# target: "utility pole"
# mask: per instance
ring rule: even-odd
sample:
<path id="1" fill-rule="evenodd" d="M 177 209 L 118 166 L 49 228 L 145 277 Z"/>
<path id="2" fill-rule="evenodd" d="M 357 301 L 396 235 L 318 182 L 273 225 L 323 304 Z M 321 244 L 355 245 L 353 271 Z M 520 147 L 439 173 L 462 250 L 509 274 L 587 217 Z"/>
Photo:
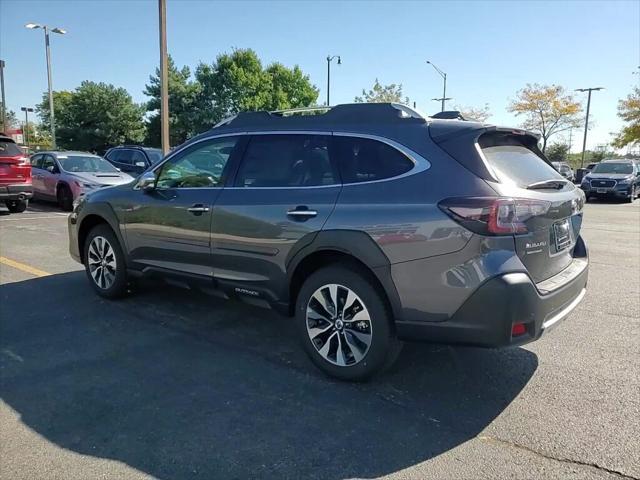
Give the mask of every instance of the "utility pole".
<path id="1" fill-rule="evenodd" d="M 1 117 L 2 121 L 3 131 L 7 131 L 6 118 L 6 103 L 5 96 L 4 77 L 4 73 L 5 61 L 0 59 L 0 82 L 1 96 L 2 106 Z"/>
<path id="2" fill-rule="evenodd" d="M 170 151 L 169 127 L 169 113 L 168 90 L 168 66 L 167 47 L 166 24 L 166 0 L 158 0 L 159 10 L 159 31 L 160 53 L 160 80 L 161 100 L 160 104 L 161 136 L 162 149 L 164 156 Z"/>
<path id="3" fill-rule="evenodd" d="M 572 144 L 572 133 L 573 127 L 570 127 L 569 132 L 569 143 L 568 154 L 572 153 L 571 152 Z"/>
<path id="4" fill-rule="evenodd" d="M 443 79 L 443 93 L 441 98 L 439 99 L 432 99 L 434 100 L 441 101 L 441 111 L 443 112 L 445 109 L 445 101 L 447 100 L 451 100 L 451 98 L 447 98 L 446 96 L 446 92 L 447 74 L 440 69 L 434 64 L 431 61 L 427 60 L 426 63 L 431 65 Z"/>
<path id="5" fill-rule="evenodd" d="M 28 130 L 29 126 L 28 121 L 28 114 L 29 112 L 33 112 L 34 110 L 33 108 L 25 107 L 21 107 L 21 111 L 25 112 L 25 121 L 24 134 L 25 144 L 28 148 L 30 147 L 29 142 L 30 139 L 28 135 Z"/>
<path id="6" fill-rule="evenodd" d="M 326 59 L 327 61 L 327 97 L 326 104 L 328 108 L 330 105 L 330 68 L 331 62 L 335 59 L 337 59 L 337 65 L 341 65 L 341 59 L 340 55 L 328 55 Z"/>
<path id="7" fill-rule="evenodd" d="M 598 91 L 603 89 L 603 87 L 592 87 L 588 88 L 577 89 L 574 91 L 584 92 L 588 92 L 587 111 L 586 110 L 585 127 L 583 140 L 583 144 L 581 160 L 581 168 L 584 168 L 584 162 L 586 146 L 588 127 L 589 115 L 590 111 L 591 91 Z"/>

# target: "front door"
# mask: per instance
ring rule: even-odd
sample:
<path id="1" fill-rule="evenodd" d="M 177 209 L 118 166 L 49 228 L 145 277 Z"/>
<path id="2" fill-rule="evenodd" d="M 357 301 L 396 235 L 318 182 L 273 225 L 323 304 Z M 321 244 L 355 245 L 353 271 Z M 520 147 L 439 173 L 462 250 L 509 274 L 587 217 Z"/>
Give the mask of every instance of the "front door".
<path id="1" fill-rule="evenodd" d="M 138 190 L 132 197 L 132 204 L 124 206 L 126 222 L 125 229 L 130 256 L 138 268 L 159 270 L 212 277 L 210 233 L 212 208 L 221 190 L 228 161 L 234 150 L 238 137 L 224 137 L 198 142 L 177 153 L 153 170 L 157 177 L 155 188 L 147 191 Z"/>
<path id="2" fill-rule="evenodd" d="M 232 187 L 222 191 L 213 209 L 212 230 L 214 276 L 219 283 L 251 296 L 279 297 L 283 294 L 279 290 L 285 283 L 286 265 L 291 256 L 299 248 L 310 243 L 321 229 L 333 210 L 341 187 L 337 170 L 330 160 L 328 149 L 330 134 L 271 134 L 251 136 Z"/>

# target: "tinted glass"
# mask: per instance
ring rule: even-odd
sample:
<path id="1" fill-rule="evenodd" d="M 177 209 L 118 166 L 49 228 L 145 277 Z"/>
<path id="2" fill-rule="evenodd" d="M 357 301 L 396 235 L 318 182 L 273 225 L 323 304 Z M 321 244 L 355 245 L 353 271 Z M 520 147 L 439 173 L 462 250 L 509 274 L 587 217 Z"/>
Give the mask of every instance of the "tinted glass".
<path id="1" fill-rule="evenodd" d="M 355 183 L 379 180 L 398 176 L 407 172 L 413 168 L 414 163 L 401 152 L 391 146 L 376 140 L 353 137 L 336 136 L 333 140 L 333 152 L 339 160 L 343 183 Z"/>
<path id="2" fill-rule="evenodd" d="M 62 169 L 68 172 L 97 172 L 108 173 L 119 172 L 115 167 L 105 160 L 97 156 L 63 155 L 58 155 L 58 161 Z"/>
<path id="3" fill-rule="evenodd" d="M 226 137 L 205 143 L 199 144 L 163 164 L 158 175 L 157 188 L 203 188 L 220 186 L 224 170 L 237 142 L 238 137 Z"/>
<path id="4" fill-rule="evenodd" d="M 497 177 L 501 182 L 508 183 L 513 183 L 525 187 L 533 183 L 553 179 L 564 179 L 555 169 L 532 151 L 525 146 L 513 145 L 499 145 L 483 148 L 482 150 L 487 161 L 494 171 Z"/>
<path id="5" fill-rule="evenodd" d="M 31 157 L 31 166 L 34 168 L 41 168 L 42 166 L 43 155 L 35 155 Z"/>
<path id="6" fill-rule="evenodd" d="M 154 149 L 147 149 L 146 152 L 148 156 L 151 163 L 152 164 L 158 163 L 163 157 L 162 153 L 160 150 Z"/>
<path id="7" fill-rule="evenodd" d="M 330 185 L 339 183 L 336 174 L 330 162 L 328 148 L 328 136 L 320 135 L 258 135 L 251 138 L 238 173 L 235 186 L 248 187 L 296 187 Z"/>
<path id="8" fill-rule="evenodd" d="M 631 163 L 624 163 L 608 162 L 606 163 L 600 163 L 593 168 L 592 173 L 613 174 L 633 174 L 633 167 Z"/>
<path id="9" fill-rule="evenodd" d="M 115 161 L 123 164 L 130 165 L 134 164 L 132 161 L 133 157 L 133 150 L 123 149 L 114 152 L 114 157 L 110 157 Z"/>
<path id="10" fill-rule="evenodd" d="M 44 157 L 42 165 L 42 169 L 46 169 L 49 167 L 54 166 L 55 168 L 55 162 L 54 158 L 50 155 L 44 155 Z"/>
<path id="11" fill-rule="evenodd" d="M 0 157 L 11 157 L 19 155 L 23 153 L 19 147 L 12 141 L 0 140 Z"/>

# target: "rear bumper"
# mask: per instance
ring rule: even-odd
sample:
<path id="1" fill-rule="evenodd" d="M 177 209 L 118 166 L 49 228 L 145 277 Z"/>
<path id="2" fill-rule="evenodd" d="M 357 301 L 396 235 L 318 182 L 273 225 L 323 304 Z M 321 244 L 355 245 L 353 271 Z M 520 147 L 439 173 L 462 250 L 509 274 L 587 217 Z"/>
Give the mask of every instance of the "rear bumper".
<path id="1" fill-rule="evenodd" d="M 549 292 L 542 293 L 526 273 L 508 273 L 493 278 L 487 281 L 475 291 L 451 318 L 442 322 L 396 322 L 397 335 L 404 340 L 419 340 L 443 343 L 462 344 L 489 347 L 499 347 L 521 345 L 537 340 L 547 331 L 566 318 L 585 296 L 588 276 L 588 265 L 587 256 L 578 259 L 581 263 L 579 272 L 572 275 L 571 279 Z M 526 330 L 524 334 L 512 336 L 513 324 L 523 323 Z"/>
<path id="2" fill-rule="evenodd" d="M 12 184 L 8 185 L 0 185 L 0 201 L 13 200 L 20 201 L 27 200 L 33 197 L 33 189 L 31 184 Z"/>

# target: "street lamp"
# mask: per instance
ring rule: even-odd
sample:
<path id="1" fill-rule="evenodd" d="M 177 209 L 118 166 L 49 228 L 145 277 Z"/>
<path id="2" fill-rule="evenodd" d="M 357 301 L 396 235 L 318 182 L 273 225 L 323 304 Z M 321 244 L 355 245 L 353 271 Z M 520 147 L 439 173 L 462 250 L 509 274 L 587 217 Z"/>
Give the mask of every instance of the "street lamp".
<path id="1" fill-rule="evenodd" d="M 34 109 L 29 107 L 21 107 L 21 111 L 25 112 L 25 124 L 24 133 L 25 143 L 27 147 L 28 149 L 29 147 L 28 124 L 28 113 L 30 112 L 34 112 Z"/>
<path id="2" fill-rule="evenodd" d="M 341 65 L 341 59 L 340 55 L 328 55 L 326 59 L 327 61 L 327 99 L 326 104 L 328 108 L 330 105 L 330 68 L 331 62 L 335 59 L 337 59 L 337 65 Z"/>
<path id="3" fill-rule="evenodd" d="M 442 76 L 443 80 L 443 91 L 442 98 L 438 99 L 432 99 L 441 101 L 441 111 L 445 111 L 445 101 L 452 99 L 446 97 L 446 90 L 447 74 L 441 70 L 434 64 L 431 61 L 427 60 L 426 63 L 429 64 Z"/>
<path id="4" fill-rule="evenodd" d="M 2 121 L 3 131 L 7 131 L 6 118 L 6 102 L 5 98 L 4 77 L 4 73 L 5 61 L 0 59 L 0 82 L 1 96 L 2 106 L 1 117 Z"/>
<path id="5" fill-rule="evenodd" d="M 590 106 L 591 96 L 591 91 L 598 91 L 604 89 L 603 87 L 592 87 L 588 88 L 577 89 L 574 91 L 583 92 L 588 92 L 588 98 L 586 115 L 585 122 L 585 126 L 583 142 L 583 146 L 581 160 L 581 168 L 584 168 L 584 161 L 586 145 L 587 137 L 588 126 Z"/>
<path id="6" fill-rule="evenodd" d="M 61 28 L 56 27 L 51 29 L 49 26 L 32 23 L 29 23 L 24 26 L 29 29 L 44 29 L 47 67 L 48 85 L 48 91 L 50 114 L 50 124 L 53 150 L 56 148 L 55 123 L 55 117 L 53 99 L 51 64 L 50 46 L 49 35 L 49 31 L 58 34 L 63 35 L 67 33 L 67 31 Z"/>

